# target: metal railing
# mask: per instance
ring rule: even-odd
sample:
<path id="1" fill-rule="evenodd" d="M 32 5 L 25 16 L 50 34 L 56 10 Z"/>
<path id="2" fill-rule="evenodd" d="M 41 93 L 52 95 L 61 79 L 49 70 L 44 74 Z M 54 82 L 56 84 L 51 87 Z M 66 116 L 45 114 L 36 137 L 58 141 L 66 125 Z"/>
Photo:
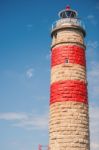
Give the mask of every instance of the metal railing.
<path id="1" fill-rule="evenodd" d="M 54 22 L 52 25 L 52 30 L 55 28 L 62 27 L 68 25 L 73 25 L 83 27 L 81 28 L 85 29 L 85 26 L 83 22 L 78 18 L 62 18 L 64 19 L 59 19 L 59 20 Z"/>

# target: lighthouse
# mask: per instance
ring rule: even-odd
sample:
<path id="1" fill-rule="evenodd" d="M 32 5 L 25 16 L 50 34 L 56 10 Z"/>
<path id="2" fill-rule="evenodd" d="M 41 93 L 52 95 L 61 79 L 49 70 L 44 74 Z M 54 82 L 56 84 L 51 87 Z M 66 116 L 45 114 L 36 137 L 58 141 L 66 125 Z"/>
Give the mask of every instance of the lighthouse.
<path id="1" fill-rule="evenodd" d="M 59 12 L 59 19 L 53 24 L 51 34 L 52 39 L 51 50 L 51 72 L 50 95 L 50 108 L 49 131 L 49 146 L 50 150 L 90 150 L 89 129 L 89 123 L 88 102 L 87 86 L 86 67 L 86 55 L 85 57 L 86 47 L 84 41 L 85 35 L 86 37 L 86 32 L 81 20 L 78 18 L 78 14 L 77 11 L 71 9 L 69 5 L 65 9 Z"/>

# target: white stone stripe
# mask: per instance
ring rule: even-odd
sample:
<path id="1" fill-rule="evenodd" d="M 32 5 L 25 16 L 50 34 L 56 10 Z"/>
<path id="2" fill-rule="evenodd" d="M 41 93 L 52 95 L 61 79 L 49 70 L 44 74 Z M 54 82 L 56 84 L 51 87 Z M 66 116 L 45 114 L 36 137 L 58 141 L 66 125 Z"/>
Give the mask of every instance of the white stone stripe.
<path id="1" fill-rule="evenodd" d="M 89 124 L 88 109 L 88 105 L 83 103 L 75 102 L 58 102 L 50 105 L 50 121 L 49 126 L 50 138 L 49 143 L 51 150 L 56 150 L 56 146 L 60 146 L 62 150 L 70 149 L 71 150 L 77 149 L 78 150 L 89 150 Z M 60 148 L 58 147 L 57 147 L 58 149 Z"/>
<path id="2" fill-rule="evenodd" d="M 73 31 L 69 30 L 71 31 L 67 30 L 69 31 L 65 30 L 62 30 L 60 31 L 61 30 L 57 31 L 57 39 L 54 35 L 52 41 L 52 46 L 53 46 L 59 43 L 64 42 L 75 42 L 79 43 L 84 44 L 83 34 L 80 32 L 76 30 L 71 30 Z"/>
<path id="3" fill-rule="evenodd" d="M 67 64 L 62 64 L 54 66 L 51 68 L 51 84 L 54 82 L 68 80 L 77 80 L 82 81 L 86 83 L 86 68 L 85 67 L 78 64 L 74 64 L 66 63 Z"/>

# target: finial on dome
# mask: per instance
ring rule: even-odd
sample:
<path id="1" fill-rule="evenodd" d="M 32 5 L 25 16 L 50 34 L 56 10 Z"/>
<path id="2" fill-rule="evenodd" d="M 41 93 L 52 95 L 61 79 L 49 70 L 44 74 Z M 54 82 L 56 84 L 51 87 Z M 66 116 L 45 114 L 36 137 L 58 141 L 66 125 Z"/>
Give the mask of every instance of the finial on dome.
<path id="1" fill-rule="evenodd" d="M 70 10 L 70 6 L 68 4 L 66 7 L 66 10 Z"/>

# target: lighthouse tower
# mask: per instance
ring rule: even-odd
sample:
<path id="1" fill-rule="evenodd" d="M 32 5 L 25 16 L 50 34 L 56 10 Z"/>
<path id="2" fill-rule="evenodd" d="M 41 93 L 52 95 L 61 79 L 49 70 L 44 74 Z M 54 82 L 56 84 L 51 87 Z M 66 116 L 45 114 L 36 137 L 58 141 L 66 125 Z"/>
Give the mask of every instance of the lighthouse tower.
<path id="1" fill-rule="evenodd" d="M 50 96 L 50 110 L 49 133 L 49 144 L 50 150 L 88 150 L 90 149 L 89 132 L 89 126 L 88 103 L 87 89 L 86 70 L 86 62 L 85 53 L 86 47 L 84 43 L 84 38 L 86 34 L 84 27 L 80 19 L 78 19 L 78 15 L 76 11 L 71 9 L 68 5 L 65 9 L 59 12 L 59 20 L 53 25 L 51 33 L 52 40 L 51 51 L 51 73 Z"/>

